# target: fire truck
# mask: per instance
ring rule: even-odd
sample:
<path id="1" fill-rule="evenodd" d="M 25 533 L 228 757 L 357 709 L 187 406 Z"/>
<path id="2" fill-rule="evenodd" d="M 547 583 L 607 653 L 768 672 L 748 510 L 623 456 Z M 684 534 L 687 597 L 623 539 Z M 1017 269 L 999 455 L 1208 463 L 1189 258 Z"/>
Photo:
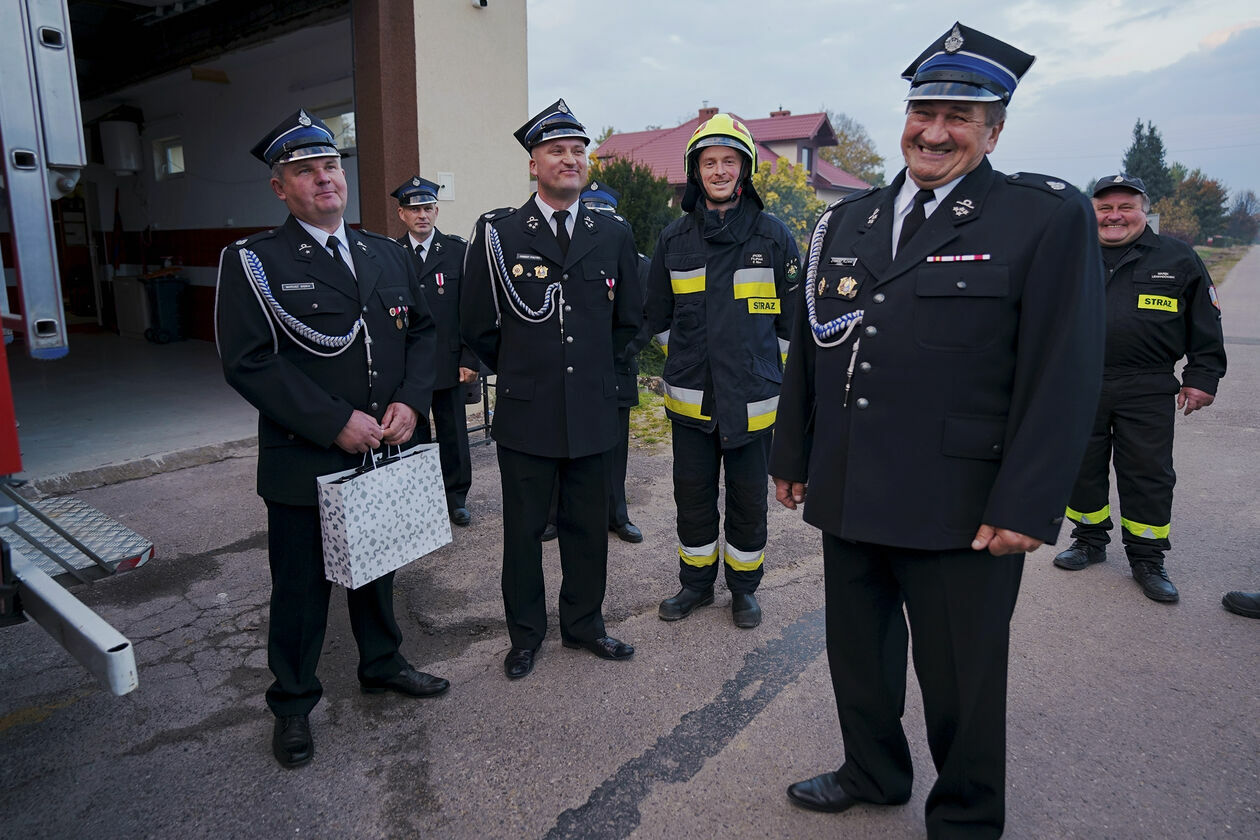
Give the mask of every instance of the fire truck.
<path id="1" fill-rule="evenodd" d="M 87 162 L 66 0 L 4 0 L 0 7 L 0 151 L 3 155 L 1 191 L 7 203 L 18 304 L 10 313 L 7 293 L 0 296 L 0 315 L 6 336 L 19 335 L 26 354 L 51 365 L 70 351 L 61 292 L 50 202 L 73 191 Z M 117 522 L 71 498 L 34 503 L 17 492 L 11 477 L 23 469 L 5 343 L 0 341 L 0 626 L 34 619 L 111 692 L 122 696 L 138 686 L 132 643 L 80 601 L 59 580 L 85 583 L 99 576 L 131 568 L 152 557 L 153 546 Z"/>

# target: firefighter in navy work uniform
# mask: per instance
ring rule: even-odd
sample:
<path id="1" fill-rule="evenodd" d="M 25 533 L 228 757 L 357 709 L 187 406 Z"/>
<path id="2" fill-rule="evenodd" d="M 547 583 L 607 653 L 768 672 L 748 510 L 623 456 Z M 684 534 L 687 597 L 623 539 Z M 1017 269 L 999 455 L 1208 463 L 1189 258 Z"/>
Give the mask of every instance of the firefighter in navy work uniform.
<path id="1" fill-rule="evenodd" d="M 1148 599 L 1171 604 L 1180 598 L 1164 567 L 1164 553 L 1168 550 L 1175 474 L 1172 461 L 1175 414 L 1180 409 L 1187 415 L 1212 403 L 1227 366 L 1219 304 L 1210 276 L 1194 250 L 1176 239 L 1154 233 L 1146 223 L 1150 202 L 1141 179 L 1119 174 L 1100 179 L 1093 189 L 1093 199 L 1106 273 L 1107 331 L 1102 393 L 1089 442 L 1066 513 L 1075 523 L 1072 545 L 1053 559 L 1056 566 L 1073 571 L 1104 561 L 1112 522 L 1109 503 L 1109 467 L 1113 457 L 1120 503 L 1122 539 L 1134 579 Z M 1172 369 L 1183 356 L 1187 360 L 1179 383 Z"/>
<path id="2" fill-rule="evenodd" d="M 472 474 L 468 437 L 464 384 L 477 382 L 479 362 L 470 348 L 462 342 L 459 329 L 459 290 L 466 245 L 462 237 L 441 232 L 435 225 L 439 210 L 438 199 L 439 184 L 415 176 L 390 194 L 399 201 L 398 216 L 409 231 L 397 240 L 413 254 L 421 289 L 437 327 L 437 352 L 432 401 L 433 422 L 439 449 L 449 517 L 457 526 L 468 526 L 472 519 L 465 505 Z M 432 441 L 426 417 L 421 419 L 418 437 L 421 442 Z"/>
<path id="3" fill-rule="evenodd" d="M 814 228 L 784 381 L 770 469 L 779 500 L 823 532 L 827 652 L 845 748 L 842 767 L 788 787 L 794 804 L 839 813 L 858 803 L 899 804 L 911 798 L 913 766 L 902 724 L 909 634 L 937 778 L 925 800 L 928 838 L 997 838 L 1005 822 L 1005 716 L 1009 629 L 1026 553 L 1056 538 L 1096 405 L 1101 376 L 1104 332 L 1102 267 L 1091 208 L 1083 195 L 1064 180 L 1029 173 L 1001 174 L 987 161 L 1004 125 L 1006 105 L 1034 56 L 957 23 L 904 71 L 910 86 L 901 146 L 906 166 L 890 186 L 847 197 L 826 210 Z"/>
<path id="4" fill-rule="evenodd" d="M 617 441 L 618 391 L 614 363 L 639 330 L 643 317 L 636 254 L 629 226 L 610 215 L 586 210 L 578 199 L 586 180 L 588 134 L 561 99 L 527 121 L 514 135 L 530 155 L 530 173 L 537 178 L 537 193 L 519 208 L 501 208 L 480 216 L 468 246 L 461 297 L 461 328 L 465 340 L 496 375 L 497 399 L 492 428 L 501 473 L 504 519 L 502 587 L 511 646 L 504 660 L 505 675 L 516 680 L 529 674 L 548 627 L 540 547 L 554 485 L 559 484 L 558 535 L 563 578 L 559 594 L 559 622 L 563 646 L 585 649 L 604 659 L 629 659 L 634 647 L 607 635 L 602 613 L 606 579 L 608 532 L 606 460 Z"/>
<path id="5" fill-rule="evenodd" d="M 608 464 L 609 504 L 608 528 L 622 540 L 631 543 L 641 543 L 643 539 L 642 531 L 629 520 L 625 490 L 628 456 L 630 410 L 639 403 L 637 379 L 638 371 L 637 353 L 627 352 L 616 359 L 614 367 L 617 378 L 618 400 L 618 440 Z M 620 197 L 620 192 L 603 183 L 592 182 L 581 193 L 582 204 L 588 209 L 609 214 L 621 220 L 615 213 Z M 648 259 L 639 253 L 638 260 L 640 287 L 645 283 Z"/>
<path id="6" fill-rule="evenodd" d="M 767 536 L 767 463 L 799 271 L 799 251 L 785 224 L 766 212 L 751 182 L 757 159 L 755 141 L 743 122 L 720 112 L 698 126 L 684 150 L 687 185 L 682 204 L 685 214 L 662 231 L 648 273 L 647 325 L 667 353 L 663 376 L 666 413 L 672 424 L 673 474 L 681 590 L 660 604 L 659 618 L 676 621 L 713 602 L 719 555 L 718 472 L 724 471 L 726 492 L 724 569 L 735 626 L 749 629 L 761 623 L 761 608 L 754 594 L 762 578 Z"/>
<path id="7" fill-rule="evenodd" d="M 216 338 L 226 381 L 260 411 L 257 489 L 267 506 L 269 559 L 272 581 L 268 635 L 268 664 L 275 677 L 265 696 L 276 719 L 272 740 L 273 753 L 283 767 L 297 767 L 310 761 L 314 748 L 307 715 L 323 694 L 316 670 L 324 638 L 331 587 L 324 572 L 316 477 L 358 466 L 370 449 L 407 443 L 429 404 L 434 354 L 434 327 L 407 254 L 389 237 L 353 230 L 345 226 L 346 181 L 331 131 L 320 121 L 300 110 L 277 126 L 251 152 L 272 168 L 271 188 L 291 212 L 282 226 L 227 246 L 221 257 L 216 302 Z M 440 695 L 450 683 L 413 669 L 400 652 L 401 635 L 394 615 L 392 573 L 347 593 L 350 621 L 359 652 L 358 679 L 364 693 L 393 691 L 411 696 Z"/>

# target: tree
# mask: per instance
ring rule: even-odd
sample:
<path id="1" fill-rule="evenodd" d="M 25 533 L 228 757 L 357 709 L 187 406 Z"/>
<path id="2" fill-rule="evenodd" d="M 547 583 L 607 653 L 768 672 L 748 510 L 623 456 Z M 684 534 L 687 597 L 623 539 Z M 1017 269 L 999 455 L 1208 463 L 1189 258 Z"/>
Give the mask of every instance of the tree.
<path id="1" fill-rule="evenodd" d="M 753 185 L 765 205 L 766 210 L 784 222 L 796 240 L 802 254 L 807 253 L 807 240 L 815 221 L 826 205 L 816 194 L 808 182 L 808 174 L 803 164 L 792 164 L 785 158 L 779 157 L 776 164 L 764 161 L 759 164 L 753 176 Z"/>
<path id="2" fill-rule="evenodd" d="M 1201 233 L 1198 220 L 1189 202 L 1169 196 L 1162 199 L 1151 207 L 1151 213 L 1159 215 L 1159 234 L 1170 236 L 1192 245 L 1200 239 Z"/>
<path id="3" fill-rule="evenodd" d="M 1172 194 L 1173 184 L 1165 158 L 1165 150 L 1161 136 L 1152 123 L 1148 121 L 1144 130 L 1140 118 L 1134 126 L 1132 143 L 1124 156 L 1122 168 L 1125 173 L 1140 178 L 1144 181 L 1150 199 L 1154 203 Z"/>
<path id="4" fill-rule="evenodd" d="M 1172 196 L 1178 202 L 1185 202 L 1196 220 L 1202 236 L 1218 235 L 1224 231 L 1226 213 L 1227 191 L 1217 180 L 1208 178 L 1200 169 L 1195 169 L 1177 183 Z"/>
<path id="5" fill-rule="evenodd" d="M 841 112 L 834 112 L 824 109 L 838 138 L 838 145 L 819 148 L 818 155 L 828 162 L 874 186 L 885 186 L 885 160 L 877 152 L 873 141 L 863 126 L 854 119 Z"/>
<path id="6" fill-rule="evenodd" d="M 650 257 L 662 229 L 682 213 L 679 208 L 669 206 L 675 192 L 664 177 L 655 177 L 651 168 L 628 159 L 620 158 L 600 159 L 597 153 L 591 155 L 590 180 L 601 182 L 617 190 L 620 195 L 617 212 L 631 224 L 637 249 Z"/>
<path id="7" fill-rule="evenodd" d="M 1226 234 L 1241 243 L 1252 243 L 1260 232 L 1260 200 L 1253 191 L 1248 190 L 1234 197 L 1229 214 L 1226 219 Z"/>

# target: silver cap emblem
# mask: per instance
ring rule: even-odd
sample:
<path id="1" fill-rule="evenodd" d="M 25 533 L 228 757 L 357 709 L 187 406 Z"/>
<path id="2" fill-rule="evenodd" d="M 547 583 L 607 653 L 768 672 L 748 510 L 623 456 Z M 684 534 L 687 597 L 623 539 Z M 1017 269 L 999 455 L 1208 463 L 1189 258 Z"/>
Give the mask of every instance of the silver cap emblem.
<path id="1" fill-rule="evenodd" d="M 309 116 L 305 112 L 304 110 L 300 110 L 298 120 L 299 123 L 304 126 L 311 126 L 312 122 Z"/>
<path id="2" fill-rule="evenodd" d="M 944 42 L 944 46 L 947 53 L 952 55 L 960 50 L 964 44 L 964 40 L 956 23 L 953 29 Z"/>

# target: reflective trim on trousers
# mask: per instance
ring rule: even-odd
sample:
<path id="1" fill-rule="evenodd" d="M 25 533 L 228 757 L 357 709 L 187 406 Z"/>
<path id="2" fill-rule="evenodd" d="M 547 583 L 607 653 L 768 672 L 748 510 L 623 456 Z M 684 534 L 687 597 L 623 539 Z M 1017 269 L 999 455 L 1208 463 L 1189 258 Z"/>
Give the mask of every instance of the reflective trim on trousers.
<path id="1" fill-rule="evenodd" d="M 718 544 L 716 540 L 706 546 L 694 547 L 679 545 L 678 552 L 681 560 L 688 565 L 699 568 L 713 565 L 717 561 L 718 551 Z"/>
<path id="2" fill-rule="evenodd" d="M 1121 526 L 1132 535 L 1145 539 L 1168 539 L 1170 532 L 1170 523 L 1160 526 L 1141 523 L 1121 517 Z"/>
<path id="3" fill-rule="evenodd" d="M 1109 504 L 1099 510 L 1087 513 L 1074 510 L 1070 506 L 1066 510 L 1066 514 L 1067 518 L 1085 525 L 1089 525 L 1100 524 L 1110 517 L 1110 508 Z M 1167 528 L 1165 528 L 1165 536 L 1167 532 Z"/>
<path id="4" fill-rule="evenodd" d="M 764 548 L 754 551 L 743 551 L 732 547 L 728 545 L 725 550 L 725 563 L 736 571 L 752 571 L 761 567 L 764 561 Z"/>

